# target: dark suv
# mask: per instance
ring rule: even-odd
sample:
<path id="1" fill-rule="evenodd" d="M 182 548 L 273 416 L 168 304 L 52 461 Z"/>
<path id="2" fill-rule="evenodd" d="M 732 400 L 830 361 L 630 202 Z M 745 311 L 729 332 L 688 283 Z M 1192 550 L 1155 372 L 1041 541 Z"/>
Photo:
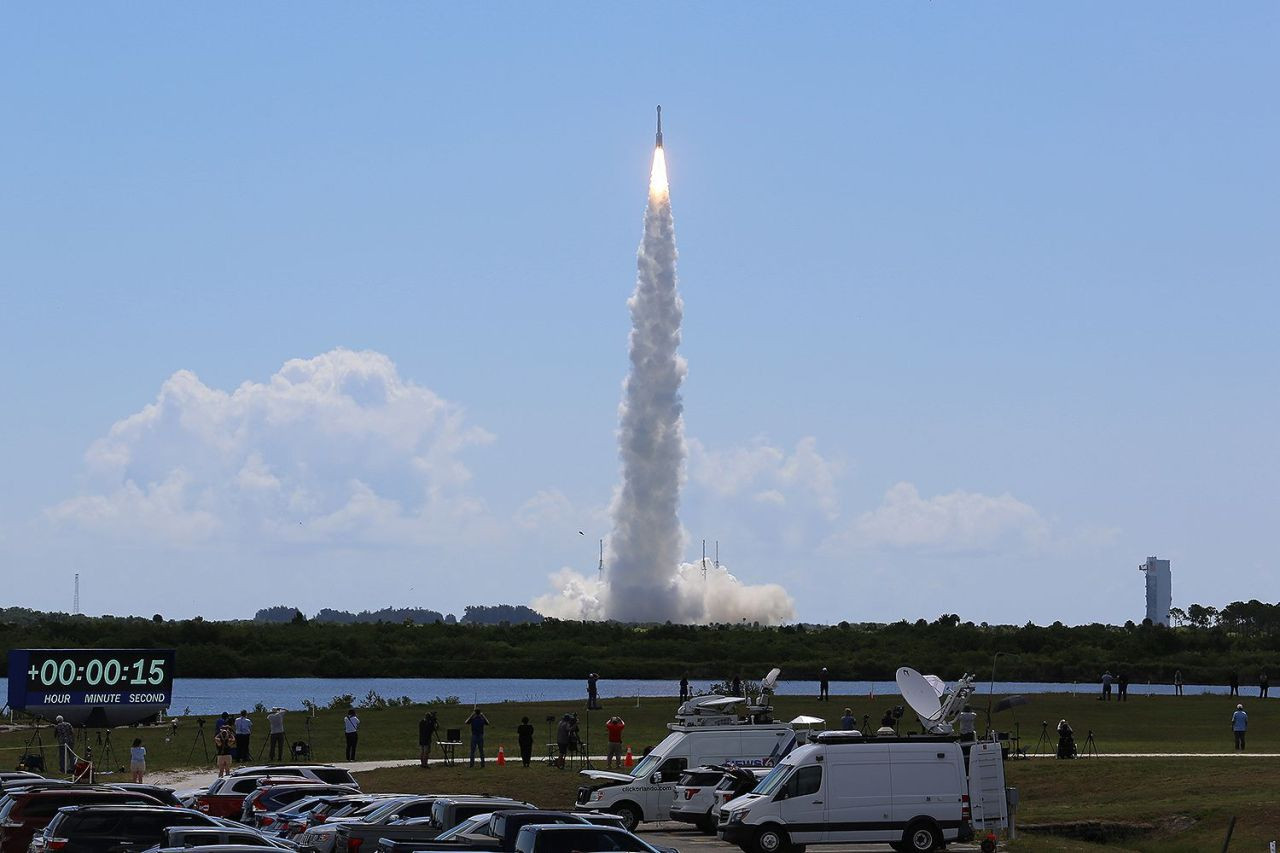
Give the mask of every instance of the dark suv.
<path id="1" fill-rule="evenodd" d="M 0 853 L 26 853 L 34 835 L 46 826 L 63 807 L 85 804 L 102 804 L 119 805 L 130 804 L 161 805 L 158 801 L 146 794 L 104 787 L 86 786 L 61 786 L 59 787 L 9 791 L 0 808 Z"/>
<path id="2" fill-rule="evenodd" d="M 155 846 L 165 839 L 165 829 L 175 827 L 223 827 L 215 819 L 190 809 L 143 806 L 73 806 L 61 809 L 40 835 L 34 837 L 30 846 L 31 853 L 127 853 L 145 850 Z"/>

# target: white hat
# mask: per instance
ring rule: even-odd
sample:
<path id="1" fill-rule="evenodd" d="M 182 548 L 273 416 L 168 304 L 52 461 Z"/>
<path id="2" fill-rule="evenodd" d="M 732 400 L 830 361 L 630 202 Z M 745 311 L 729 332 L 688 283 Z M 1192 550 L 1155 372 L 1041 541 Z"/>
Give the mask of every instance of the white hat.
<path id="1" fill-rule="evenodd" d="M 1237 710 L 1243 710 L 1243 705 L 1241 704 L 1237 704 Z"/>
<path id="2" fill-rule="evenodd" d="M 64 719 L 62 715 L 58 715 L 55 719 L 55 722 L 59 723 L 63 722 Z"/>

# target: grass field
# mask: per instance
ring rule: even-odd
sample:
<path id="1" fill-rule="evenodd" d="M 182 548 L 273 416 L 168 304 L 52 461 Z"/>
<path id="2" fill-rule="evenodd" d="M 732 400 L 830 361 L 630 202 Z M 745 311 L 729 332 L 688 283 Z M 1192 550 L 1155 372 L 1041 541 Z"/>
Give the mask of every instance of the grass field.
<path id="1" fill-rule="evenodd" d="M 1032 696 L 1030 704 L 993 716 L 993 724 L 1001 730 L 1020 731 L 1023 747 L 1033 752 L 1042 721 L 1049 722 L 1050 734 L 1061 717 L 1070 720 L 1081 743 L 1092 729 L 1100 753 L 1157 752 L 1232 752 L 1230 717 L 1236 701 L 1222 696 L 1136 697 L 1127 702 L 1100 702 L 1092 695 L 1046 694 Z M 583 702 L 501 703 L 483 707 L 490 722 L 486 745 L 494 752 L 499 744 L 514 750 L 516 728 L 522 716 L 528 716 L 536 727 L 538 749 L 548 740 L 546 717 L 576 711 L 596 753 L 602 753 L 604 720 L 616 712 L 629 723 L 624 738 L 637 755 L 663 738 L 677 702 L 669 698 L 640 698 L 604 701 L 604 710 L 586 714 Z M 359 759 L 410 758 L 417 754 L 417 723 L 425 708 L 419 707 L 357 711 L 361 719 Z M 142 736 L 148 749 L 148 765 L 158 770 L 205 764 L 202 750 L 197 746 L 194 719 L 179 719 L 176 735 L 167 727 L 118 730 L 113 737 L 116 756 L 121 756 L 133 736 Z M 775 715 L 784 721 L 802 713 L 825 717 L 834 728 L 845 707 L 851 707 L 858 720 L 870 714 L 873 729 L 886 709 L 900 701 L 898 697 L 835 697 L 827 704 L 808 697 L 775 696 Z M 1280 752 L 1280 702 L 1247 698 L 1242 700 L 1250 714 L 1249 750 L 1256 752 Z M 340 711 L 320 711 L 311 723 L 311 741 L 317 761 L 338 761 L 345 755 Z M 462 728 L 471 706 L 435 705 L 443 728 Z M 0 734 L 0 761 L 19 755 L 30 731 Z M 288 740 L 306 739 L 303 711 L 289 713 L 286 723 Z M 250 747 L 256 758 L 265 742 L 267 726 L 264 716 L 253 714 L 255 733 Z M 44 729 L 45 743 L 52 744 L 51 730 Z M 212 716 L 206 729 L 207 739 L 212 740 Z M 980 713 L 985 707 L 985 698 L 974 702 Z"/>
<path id="2" fill-rule="evenodd" d="M 1029 704 L 993 718 L 1000 729 L 1021 728 L 1023 747 L 1033 749 L 1043 719 L 1052 727 L 1065 716 L 1082 740 L 1091 728 L 1103 759 L 1068 762 L 1044 760 L 1008 763 L 1009 783 L 1022 791 L 1021 822 L 1033 824 L 1102 821 L 1152 825 L 1150 831 L 1105 845 L 1107 850 L 1217 850 L 1231 815 L 1240 818 L 1231 850 L 1265 849 L 1264 842 L 1280 836 L 1280 759 L 1196 758 L 1106 758 L 1108 752 L 1201 753 L 1233 751 L 1229 720 L 1236 699 L 1202 696 L 1133 698 L 1128 703 L 1102 703 L 1091 695 L 1035 695 Z M 537 728 L 535 757 L 545 752 L 546 716 L 578 711 L 586 734 L 588 719 L 581 702 L 500 703 L 483 708 L 491 723 L 486 743 L 491 755 L 503 744 L 510 760 L 506 768 L 469 769 L 464 767 L 385 768 L 360 775 L 368 790 L 471 791 L 517 796 L 544 806 L 569 806 L 582 777 L 538 764 L 525 771 L 515 759 L 515 727 L 526 714 Z M 676 703 L 668 698 L 606 700 L 604 710 L 589 714 L 593 752 L 602 753 L 604 720 L 616 712 L 629 722 L 625 739 L 637 755 L 663 737 Z M 417 723 L 423 707 L 359 711 L 362 721 L 359 760 L 413 758 L 417 753 Z M 195 721 L 182 719 L 174 737 L 169 728 L 121 729 L 113 737 L 116 758 L 125 758 L 131 737 L 142 736 L 147 747 L 150 769 L 172 769 L 204 765 L 202 750 L 194 746 Z M 783 720 L 804 712 L 826 717 L 834 726 L 845 706 L 876 720 L 898 697 L 861 697 L 835 697 L 827 704 L 805 697 L 775 697 L 776 715 Z M 1249 752 L 1280 752 L 1280 705 L 1248 697 L 1242 700 L 1250 714 Z M 312 722 L 312 743 L 317 761 L 339 761 L 343 758 L 342 711 L 321 711 Z M 1030 835 L 1011 848 L 1018 851 L 1095 849 L 1095 844 Z M 0 734 L 0 760 L 11 767 L 31 732 Z M 443 728 L 462 728 L 469 706 L 435 706 Z M 287 718 L 288 740 L 305 738 L 302 711 Z M 266 720 L 255 716 L 254 757 L 265 741 Z M 50 747 L 46 757 L 57 762 Z"/>

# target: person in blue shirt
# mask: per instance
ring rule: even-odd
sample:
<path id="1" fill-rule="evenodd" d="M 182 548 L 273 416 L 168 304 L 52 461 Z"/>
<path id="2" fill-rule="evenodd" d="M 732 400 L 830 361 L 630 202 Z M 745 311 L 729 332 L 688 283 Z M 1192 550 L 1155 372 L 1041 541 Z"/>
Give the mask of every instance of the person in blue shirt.
<path id="1" fill-rule="evenodd" d="M 1238 704 L 1235 711 L 1232 716 L 1232 726 L 1235 742 L 1235 749 L 1243 751 L 1245 748 L 1245 735 L 1247 730 L 1248 718 L 1242 704 Z"/>
<path id="2" fill-rule="evenodd" d="M 841 728 L 846 731 L 855 730 L 856 726 L 856 722 L 852 712 L 851 708 L 845 707 L 843 716 L 841 718 Z"/>
<path id="3" fill-rule="evenodd" d="M 477 705 L 466 721 L 471 729 L 470 760 L 469 765 L 472 769 L 475 765 L 476 752 L 479 751 L 481 766 L 485 766 L 484 743 L 484 729 L 490 723 Z"/>

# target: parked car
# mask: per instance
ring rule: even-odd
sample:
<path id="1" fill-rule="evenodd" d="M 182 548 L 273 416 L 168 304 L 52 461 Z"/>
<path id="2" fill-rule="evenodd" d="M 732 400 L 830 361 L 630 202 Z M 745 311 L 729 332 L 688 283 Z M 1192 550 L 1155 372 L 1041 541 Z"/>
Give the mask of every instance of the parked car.
<path id="1" fill-rule="evenodd" d="M 176 794 L 174 790 L 163 786 L 140 783 L 110 783 L 110 787 L 122 790 L 149 795 L 164 805 L 182 808 L 186 806 Z"/>
<path id="2" fill-rule="evenodd" d="M 334 821 L 358 819 L 374 811 L 395 795 L 383 794 L 353 795 L 315 798 L 320 802 L 307 807 L 308 800 L 301 801 L 278 813 L 278 823 L 273 826 L 279 835 L 293 839 L 305 832 L 311 827 Z"/>
<path id="3" fill-rule="evenodd" d="M 217 821 L 195 810 L 158 806 L 130 805 L 83 805 L 63 807 L 44 829 L 34 837 L 29 849 L 31 853 L 138 853 L 156 845 L 161 841 L 168 827 L 218 827 Z"/>
<path id="4" fill-rule="evenodd" d="M 375 825 L 365 822 L 340 824 L 337 830 L 334 850 L 338 853 L 357 853 L 366 846 L 372 850 L 383 838 L 395 840 L 429 841 L 471 816 L 508 808 L 537 808 L 530 804 L 503 797 L 492 797 L 461 795 L 421 797 L 411 804 L 405 804 L 390 814 L 383 825 Z M 419 809 L 430 799 L 430 822 L 414 820 L 425 815 L 408 813 Z"/>
<path id="5" fill-rule="evenodd" d="M 718 825 L 724 806 L 738 797 L 751 791 L 772 768 L 732 768 L 727 770 L 724 776 L 713 792 L 712 816 Z"/>
<path id="6" fill-rule="evenodd" d="M 348 818 L 327 821 L 319 825 L 313 825 L 294 839 L 300 846 L 319 853 L 332 853 L 336 848 L 338 828 L 354 823 L 365 825 L 386 825 L 393 818 L 404 818 L 429 816 L 436 796 L 405 795 L 390 798 L 376 807 Z"/>
<path id="7" fill-rule="evenodd" d="M 652 845 L 625 829 L 600 826 L 556 825 L 544 825 L 534 824 L 523 827 L 518 834 L 514 849 L 515 853 L 613 853 L 618 850 L 630 853 L 678 853 L 675 849 Z"/>
<path id="8" fill-rule="evenodd" d="M 258 826 L 260 817 L 270 812 L 274 812 L 307 798 L 327 794 L 343 795 L 360 793 L 358 788 L 351 786 L 330 785 L 311 781 L 300 783 L 263 784 L 246 797 L 242 805 L 240 820 L 247 824 Z"/>
<path id="9" fill-rule="evenodd" d="M 299 776 L 330 784 L 347 785 L 360 788 L 353 775 L 347 769 L 327 764 L 311 764 L 284 764 L 245 766 L 232 771 L 231 776 L 236 778 L 248 776 Z"/>
<path id="10" fill-rule="evenodd" d="M 190 805 L 197 810 L 211 815 L 223 817 L 237 817 L 241 815 L 245 798 L 259 788 L 259 780 L 265 778 L 274 778 L 283 781 L 300 782 L 309 777 L 295 776 L 286 777 L 234 776 L 220 778 L 210 785 L 205 793 L 197 795 Z"/>
<path id="11" fill-rule="evenodd" d="M 188 848 L 233 845 L 280 850 L 295 850 L 296 846 L 280 839 L 275 839 L 249 828 L 237 825 L 218 825 L 216 826 L 171 826 L 164 829 L 159 843 L 143 853 L 158 853 L 162 850 L 184 850 Z"/>
<path id="12" fill-rule="evenodd" d="M 40 774 L 23 770 L 16 770 L 14 771 L 0 771 L 0 783 L 25 780 L 30 781 L 36 781 L 46 779 Z"/>
<path id="13" fill-rule="evenodd" d="M 670 816 L 672 820 L 694 824 L 706 834 L 714 834 L 716 826 L 711 813 L 714 802 L 714 792 L 717 785 L 725 778 L 726 768 L 720 765 L 703 765 L 696 768 L 685 770 L 681 775 L 674 788 L 674 799 L 670 806 Z"/>
<path id="14" fill-rule="evenodd" d="M 531 824 L 605 825 L 622 828 L 622 819 L 614 815 L 598 813 L 575 813 L 559 811 L 515 809 L 493 813 L 483 813 L 467 819 L 428 842 L 400 841 L 384 838 L 379 841 L 377 853 L 415 853 L 419 851 L 463 851 L 479 853 L 512 853 L 520 829 Z"/>
<path id="15" fill-rule="evenodd" d="M 0 810 L 0 853 L 26 853 L 34 835 L 47 826 L 62 807 L 95 804 L 112 805 L 139 804 L 157 806 L 161 804 L 149 795 L 106 787 L 69 785 L 46 788 L 17 789 L 8 793 Z"/>

